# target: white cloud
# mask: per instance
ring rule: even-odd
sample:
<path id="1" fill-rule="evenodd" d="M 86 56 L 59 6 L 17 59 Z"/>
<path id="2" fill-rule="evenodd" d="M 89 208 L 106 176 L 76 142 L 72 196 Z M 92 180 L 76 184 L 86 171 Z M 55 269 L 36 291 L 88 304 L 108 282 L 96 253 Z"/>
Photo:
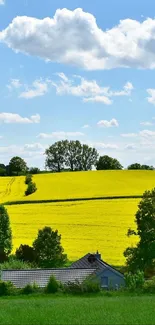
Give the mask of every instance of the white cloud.
<path id="1" fill-rule="evenodd" d="M 53 18 L 48 18 L 41 19 L 24 16 L 14 18 L 11 24 L 0 33 L 0 40 L 5 43 L 16 52 L 20 52 L 40 57 L 48 61 L 64 63 L 81 67 L 89 70 L 98 69 L 109 69 L 122 67 L 155 69 L 155 40 L 154 35 L 155 23 L 155 19 L 148 18 L 142 21 L 142 22 L 128 18 L 120 21 L 117 25 L 110 29 L 103 30 L 98 27 L 95 17 L 91 14 L 86 12 L 79 8 L 72 11 L 65 8 L 57 10 Z"/>
<path id="2" fill-rule="evenodd" d="M 4 5 L 5 4 L 5 0 L 0 0 L 0 5 Z"/>
<path id="3" fill-rule="evenodd" d="M 39 150 L 43 151 L 45 147 L 45 146 L 39 143 L 33 143 L 31 144 L 26 144 L 24 145 L 24 149 L 30 151 L 41 151 Z"/>
<path id="4" fill-rule="evenodd" d="M 140 122 L 140 125 L 147 126 L 152 126 L 153 124 L 154 123 L 147 121 L 143 121 L 145 122 Z"/>
<path id="5" fill-rule="evenodd" d="M 140 130 L 139 135 L 142 137 L 147 137 L 145 138 L 150 137 L 155 137 L 155 131 L 145 130 L 141 131 Z"/>
<path id="6" fill-rule="evenodd" d="M 35 80 L 32 85 L 32 89 L 28 89 L 20 94 L 19 97 L 21 98 L 30 99 L 36 97 L 45 95 L 48 91 L 48 87 L 47 83 L 42 81 L 43 80 Z"/>
<path id="7" fill-rule="evenodd" d="M 90 128 L 90 125 L 86 124 L 85 125 L 84 124 L 82 128 L 87 129 L 85 128 Z"/>
<path id="8" fill-rule="evenodd" d="M 11 90 L 15 89 L 19 89 L 22 85 L 19 79 L 11 79 L 9 84 L 7 86 L 8 89 Z"/>
<path id="9" fill-rule="evenodd" d="M 0 123 L 4 123 L 8 124 L 15 123 L 26 124 L 35 123 L 39 123 L 40 121 L 40 116 L 37 114 L 33 116 L 32 116 L 29 118 L 25 117 L 21 117 L 19 114 L 9 113 L 0 113 Z"/>
<path id="10" fill-rule="evenodd" d="M 107 105 L 111 105 L 113 101 L 108 98 L 109 97 L 103 96 L 93 96 L 95 97 L 84 98 L 83 101 L 86 102 L 94 102 L 103 103 Z"/>
<path id="11" fill-rule="evenodd" d="M 130 150 L 135 150 L 136 148 L 135 144 L 127 144 L 125 147 L 125 149 Z"/>
<path id="12" fill-rule="evenodd" d="M 128 138 L 133 137 L 137 137 L 137 134 L 135 133 L 125 133 L 120 135 L 123 137 L 128 137 L 126 138 L 130 137 Z"/>
<path id="13" fill-rule="evenodd" d="M 155 89 L 147 89 L 147 91 L 150 96 L 151 97 L 147 97 L 148 102 L 154 105 L 155 105 Z"/>
<path id="14" fill-rule="evenodd" d="M 100 127 L 108 127 L 106 128 L 113 127 L 118 127 L 119 125 L 117 120 L 113 118 L 114 119 L 109 120 L 111 121 L 105 120 L 101 120 L 96 124 Z"/>
<path id="15" fill-rule="evenodd" d="M 84 136 L 84 133 L 80 132 L 68 132 L 61 131 L 57 132 L 53 132 L 50 134 L 45 133 L 41 133 L 37 136 L 38 138 L 49 139 L 47 138 L 51 139 L 49 138 L 54 139 L 59 139 L 72 138 Z"/>
<path id="16" fill-rule="evenodd" d="M 96 148 L 101 149 L 118 149 L 119 148 L 117 144 L 112 144 L 99 142 L 95 142 L 94 145 Z"/>
<path id="17" fill-rule="evenodd" d="M 112 100 L 110 99 L 111 97 L 122 96 L 130 96 L 133 89 L 133 87 L 132 83 L 128 82 L 123 86 L 123 90 L 117 91 L 111 90 L 110 87 L 103 87 L 98 84 L 96 80 L 87 80 L 84 78 L 79 76 L 75 76 L 74 75 L 72 79 L 70 79 L 63 73 L 59 73 L 57 74 L 61 80 L 57 81 L 48 80 L 49 84 L 51 81 L 51 85 L 56 89 L 56 93 L 59 95 L 71 95 L 75 96 L 82 97 L 84 102 L 99 102 L 108 105 L 112 104 Z M 79 82 L 77 84 L 77 78 Z"/>

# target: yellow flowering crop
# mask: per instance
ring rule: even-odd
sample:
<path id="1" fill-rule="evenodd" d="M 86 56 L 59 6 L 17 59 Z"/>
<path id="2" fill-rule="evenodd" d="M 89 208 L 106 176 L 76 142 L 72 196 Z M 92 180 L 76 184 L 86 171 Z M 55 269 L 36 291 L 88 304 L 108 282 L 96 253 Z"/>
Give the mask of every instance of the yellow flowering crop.
<path id="1" fill-rule="evenodd" d="M 19 176 L 21 177 L 0 177 L 0 203 L 6 202 L 9 201 L 13 201 L 23 199 L 26 187 L 26 186 L 24 182 L 25 181 L 25 177 L 23 176 Z"/>
<path id="2" fill-rule="evenodd" d="M 87 197 L 108 196 L 131 195 L 141 195 L 145 190 L 149 190 L 155 187 L 155 171 L 132 171 L 124 170 L 122 171 L 101 171 L 79 172 L 69 172 L 64 173 L 44 174 L 36 175 L 32 178 L 36 183 L 37 187 L 37 191 L 24 200 L 36 200 L 66 198 L 76 198 Z"/>
<path id="3" fill-rule="evenodd" d="M 123 252 L 128 245 L 135 244 L 136 240 L 135 237 L 129 239 L 126 235 L 128 228 L 135 228 L 134 217 L 139 200 L 133 199 L 123 199 L 121 200 L 92 201 L 46 204 L 32 204 L 7 206 L 8 211 L 10 216 L 13 233 L 13 237 L 14 251 L 21 244 L 31 244 L 37 235 L 38 230 L 45 226 L 49 226 L 57 230 L 62 236 L 62 244 L 70 260 L 75 260 L 80 257 L 89 252 L 94 252 L 98 249 L 102 254 L 102 258 L 109 263 L 116 265 L 120 265 L 124 264 Z"/>

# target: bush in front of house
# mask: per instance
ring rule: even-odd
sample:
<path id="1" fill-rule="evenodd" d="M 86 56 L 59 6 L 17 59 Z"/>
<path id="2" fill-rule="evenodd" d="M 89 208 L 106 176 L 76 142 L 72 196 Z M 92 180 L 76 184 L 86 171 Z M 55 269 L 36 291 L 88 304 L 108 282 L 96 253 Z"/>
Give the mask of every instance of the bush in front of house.
<path id="1" fill-rule="evenodd" d="M 138 288 L 138 290 L 143 288 L 145 280 L 144 277 L 144 272 L 140 271 L 137 271 L 137 272 L 133 274 L 134 273 L 126 273 L 125 276 L 125 280 L 126 288 L 130 290 L 131 291 L 136 291 Z"/>
<path id="2" fill-rule="evenodd" d="M 83 292 L 88 293 L 95 293 L 100 292 L 101 288 L 100 289 L 100 284 L 99 280 L 94 277 L 95 276 L 91 276 L 87 278 L 83 281 L 82 285 L 83 291 Z"/>
<path id="3" fill-rule="evenodd" d="M 9 281 L 8 282 L 0 281 L 0 296 L 14 295 L 12 294 L 14 294 L 16 290 L 13 284 Z"/>
<path id="4" fill-rule="evenodd" d="M 147 293 L 155 293 L 155 276 L 153 277 L 151 278 L 153 279 L 147 280 L 146 280 L 143 287 L 143 291 Z"/>
<path id="5" fill-rule="evenodd" d="M 25 178 L 25 184 L 27 184 L 28 185 L 31 181 L 32 183 L 32 174 L 27 174 Z"/>
<path id="6" fill-rule="evenodd" d="M 81 283 L 77 280 L 75 280 L 75 282 L 68 281 L 68 283 L 64 284 L 63 292 L 64 291 L 66 293 L 77 294 L 81 294 L 83 291 L 83 287 Z"/>
<path id="7" fill-rule="evenodd" d="M 37 284 L 35 282 L 32 284 L 27 284 L 21 291 L 21 293 L 26 295 L 30 294 L 37 293 L 39 292 L 39 288 Z"/>
<path id="8" fill-rule="evenodd" d="M 60 288 L 60 284 L 53 275 L 52 275 L 49 280 L 46 287 L 45 288 L 45 292 L 48 293 L 54 293 L 58 292 L 59 288 Z"/>
<path id="9" fill-rule="evenodd" d="M 25 192 L 26 197 L 27 196 L 35 192 L 36 192 L 37 189 L 36 184 L 37 183 L 31 182 L 27 184 L 29 185 L 28 186 Z"/>

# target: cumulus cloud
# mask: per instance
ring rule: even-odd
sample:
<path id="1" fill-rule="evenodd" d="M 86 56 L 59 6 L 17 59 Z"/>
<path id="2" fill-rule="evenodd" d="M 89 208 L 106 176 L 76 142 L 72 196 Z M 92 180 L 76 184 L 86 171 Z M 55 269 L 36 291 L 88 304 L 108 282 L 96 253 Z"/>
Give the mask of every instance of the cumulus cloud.
<path id="1" fill-rule="evenodd" d="M 87 128 L 90 128 L 90 125 L 86 124 L 81 127 L 85 129 Z"/>
<path id="2" fill-rule="evenodd" d="M 147 97 L 148 102 L 154 105 L 155 105 L 155 89 L 147 89 L 147 91 L 150 97 Z"/>
<path id="3" fill-rule="evenodd" d="M 35 80 L 32 85 L 32 86 L 31 90 L 29 87 L 26 91 L 24 91 L 18 96 L 21 98 L 30 99 L 36 97 L 45 95 L 48 91 L 48 87 L 47 83 L 40 80 Z"/>
<path id="4" fill-rule="evenodd" d="M 153 124 L 154 123 L 147 121 L 143 121 L 145 122 L 140 122 L 140 125 L 147 126 L 152 126 Z"/>
<path id="5" fill-rule="evenodd" d="M 8 85 L 7 86 L 8 89 L 11 90 L 15 89 L 19 89 L 22 85 L 19 79 L 11 79 Z"/>
<path id="6" fill-rule="evenodd" d="M 138 68 L 155 69 L 155 40 L 154 36 L 155 24 L 155 19 L 148 18 L 142 22 L 131 19 L 125 19 L 118 22 L 118 24 L 110 29 L 101 30 L 98 26 L 95 18 L 92 14 L 85 12 L 79 8 L 72 11 L 65 8 L 57 10 L 53 18 L 48 18 L 41 19 L 24 16 L 17 16 L 0 34 L 0 40 L 15 51 L 43 58 L 44 60 L 48 61 L 64 63 L 81 67 L 89 70 L 100 69 L 110 69 L 122 67 L 129 68 Z"/>
<path id="7" fill-rule="evenodd" d="M 105 120 L 101 120 L 96 124 L 100 127 L 108 127 L 106 128 L 113 127 L 118 127 L 119 125 L 117 120 L 113 118 L 114 119 L 109 120 L 111 121 Z"/>
<path id="8" fill-rule="evenodd" d="M 39 143 L 33 143 L 31 144 L 26 144 L 24 145 L 24 149 L 30 151 L 43 151 L 45 148 L 45 146 Z"/>
<path id="9" fill-rule="evenodd" d="M 142 137 L 147 137 L 145 138 L 151 137 L 155 137 L 155 131 L 147 130 L 143 130 L 139 132 L 139 135 Z"/>
<path id="10" fill-rule="evenodd" d="M 45 133 L 41 133 L 37 136 L 38 138 L 47 139 L 60 139 L 73 138 L 84 136 L 84 133 L 80 132 L 68 132 L 61 131 L 57 132 L 53 132 L 50 134 Z"/>
<path id="11" fill-rule="evenodd" d="M 117 144 L 112 144 L 100 142 L 95 142 L 94 145 L 97 149 L 113 149 L 111 150 L 115 149 L 118 149 L 119 148 Z"/>
<path id="12" fill-rule="evenodd" d="M 5 0 L 0 0 L 0 5 L 4 5 L 5 4 Z"/>
<path id="13" fill-rule="evenodd" d="M 4 123 L 9 124 L 13 123 L 22 124 L 39 123 L 40 122 L 40 118 L 39 114 L 34 115 L 29 118 L 27 117 L 23 117 L 18 114 L 11 113 L 7 113 L 3 112 L 5 113 L 0 113 L 0 123 Z"/>
<path id="14" fill-rule="evenodd" d="M 96 80 L 87 80 L 84 78 L 80 76 L 72 76 L 74 77 L 70 79 L 63 73 L 58 73 L 56 74 L 60 77 L 59 81 L 48 80 L 48 81 L 56 90 L 57 95 L 70 95 L 75 96 L 82 97 L 84 102 L 99 102 L 108 105 L 112 104 L 112 100 L 111 97 L 124 96 L 130 96 L 133 89 L 133 86 L 131 82 L 126 82 L 126 84 L 124 85 L 122 90 L 117 91 L 113 90 L 108 86 L 109 87 L 104 87 L 99 85 Z"/>
<path id="15" fill-rule="evenodd" d="M 128 137 L 126 138 L 130 137 L 128 138 L 133 137 L 137 137 L 137 134 L 135 133 L 125 133 L 120 135 L 123 137 Z"/>
<path id="16" fill-rule="evenodd" d="M 124 149 L 129 150 L 135 150 L 136 148 L 135 144 L 127 144 Z"/>

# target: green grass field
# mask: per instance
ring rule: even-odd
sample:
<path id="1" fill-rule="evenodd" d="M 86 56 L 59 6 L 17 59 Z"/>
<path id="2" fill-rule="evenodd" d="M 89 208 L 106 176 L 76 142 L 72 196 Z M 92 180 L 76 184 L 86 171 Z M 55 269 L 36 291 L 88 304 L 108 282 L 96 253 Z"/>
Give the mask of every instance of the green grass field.
<path id="1" fill-rule="evenodd" d="M 17 297 L 0 299 L 0 325 L 29 325 L 27 324 L 35 325 L 73 325 L 71 324 L 80 325 L 115 325 L 155 325 L 155 301 L 154 296 L 123 296 L 113 297 L 99 296 L 81 297 L 69 296 L 63 297 L 45 296 L 39 297 Z"/>

